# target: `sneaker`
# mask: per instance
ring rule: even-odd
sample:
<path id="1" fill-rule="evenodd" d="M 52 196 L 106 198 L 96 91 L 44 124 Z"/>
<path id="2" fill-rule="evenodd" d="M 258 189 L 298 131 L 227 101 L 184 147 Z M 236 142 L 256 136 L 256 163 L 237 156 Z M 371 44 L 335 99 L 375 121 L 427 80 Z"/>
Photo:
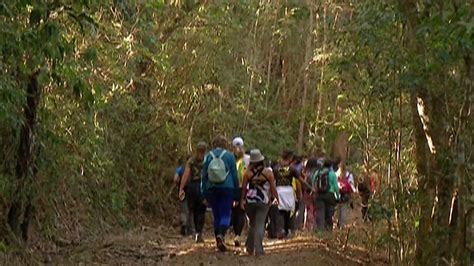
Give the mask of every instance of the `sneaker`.
<path id="1" fill-rule="evenodd" d="M 240 247 L 241 243 L 240 240 L 240 236 L 238 235 L 236 235 L 234 239 L 235 248 L 236 247 Z"/>
<path id="2" fill-rule="evenodd" d="M 195 242 L 198 243 L 204 243 L 204 240 L 201 233 L 197 233 L 195 237 Z"/>
<path id="3" fill-rule="evenodd" d="M 284 239 L 286 236 L 287 235 L 283 232 L 279 232 L 281 233 L 277 233 L 277 239 L 280 240 Z"/>
<path id="4" fill-rule="evenodd" d="M 254 254 L 254 252 L 249 249 L 245 247 L 244 250 L 244 254 L 248 255 L 249 256 L 255 255 Z"/>
<path id="5" fill-rule="evenodd" d="M 224 252 L 227 250 L 226 245 L 225 247 L 224 239 L 222 235 L 218 235 L 216 238 L 217 249 L 218 247 L 219 251 Z"/>

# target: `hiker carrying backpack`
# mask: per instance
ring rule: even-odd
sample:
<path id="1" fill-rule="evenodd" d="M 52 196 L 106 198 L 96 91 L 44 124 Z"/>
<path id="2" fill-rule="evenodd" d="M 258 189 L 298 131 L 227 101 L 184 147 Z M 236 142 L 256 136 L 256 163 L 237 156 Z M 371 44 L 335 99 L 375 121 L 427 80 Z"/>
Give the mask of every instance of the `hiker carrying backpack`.
<path id="1" fill-rule="evenodd" d="M 341 195 L 337 212 L 338 224 L 338 228 L 342 228 L 347 225 L 348 221 L 348 217 L 349 207 L 353 208 L 351 200 L 352 196 L 352 192 L 355 192 L 355 188 L 353 176 L 349 171 L 345 170 L 339 170 L 338 173 L 338 186 L 340 190 L 340 195 Z"/>
<path id="2" fill-rule="evenodd" d="M 327 168 L 325 168 L 318 171 L 315 171 L 312 178 L 313 187 L 314 187 L 317 194 L 324 194 L 329 192 L 330 188 L 329 178 L 329 174 L 330 170 Z"/>
<path id="3" fill-rule="evenodd" d="M 215 156 L 214 151 L 212 151 L 209 153 L 212 158 L 210 162 L 209 163 L 207 171 L 208 175 L 209 181 L 210 182 L 217 184 L 223 183 L 226 179 L 229 173 L 226 169 L 226 165 L 223 159 L 224 155 L 228 152 L 226 150 L 222 150 L 222 151 L 219 156 Z"/>
<path id="4" fill-rule="evenodd" d="M 353 175 L 349 171 L 345 171 L 345 173 L 338 173 L 338 185 L 341 196 L 340 202 L 348 202 L 350 201 L 352 192 L 355 192 L 355 187 Z"/>
<path id="5" fill-rule="evenodd" d="M 219 250 L 223 252 L 227 249 L 225 245 L 224 237 L 227 230 L 230 225 L 233 203 L 240 199 L 239 191 L 239 183 L 235 158 L 233 154 L 225 149 L 227 145 L 227 141 L 224 136 L 218 135 L 212 141 L 213 150 L 206 155 L 203 166 L 201 188 L 203 194 L 206 198 L 213 212 L 213 222 L 214 232 L 216 239 L 216 245 Z"/>
<path id="6" fill-rule="evenodd" d="M 340 193 L 343 194 L 350 194 L 352 191 L 351 185 L 347 179 L 346 177 L 340 176 L 338 178 L 338 184 L 340 189 Z"/>
<path id="7" fill-rule="evenodd" d="M 205 215 L 206 207 L 203 203 L 203 198 L 201 194 L 201 177 L 203 162 L 207 148 L 207 144 L 203 142 L 199 142 L 196 147 L 195 154 L 187 161 L 180 185 L 179 196 L 181 200 L 185 200 L 186 196 L 189 211 L 192 213 L 194 222 L 194 228 L 196 233 L 195 237 L 195 241 L 201 243 L 204 241 L 202 235 L 203 228 L 205 223 Z"/>
<path id="8" fill-rule="evenodd" d="M 337 177 L 334 171 L 331 166 L 333 164 L 329 161 L 327 161 L 322 169 L 315 171 L 311 179 L 314 191 L 315 191 L 315 198 L 314 198 L 316 213 L 316 228 L 321 231 L 326 230 L 331 232 L 333 225 L 333 216 L 335 212 L 336 202 L 340 198 L 339 189 L 337 183 Z"/>

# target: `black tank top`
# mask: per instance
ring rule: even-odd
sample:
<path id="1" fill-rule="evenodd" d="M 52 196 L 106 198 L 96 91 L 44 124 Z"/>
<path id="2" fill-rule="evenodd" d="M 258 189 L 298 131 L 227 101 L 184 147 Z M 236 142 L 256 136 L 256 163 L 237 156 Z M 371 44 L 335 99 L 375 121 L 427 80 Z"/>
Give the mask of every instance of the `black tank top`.
<path id="1" fill-rule="evenodd" d="M 276 186 L 290 186 L 292 185 L 293 177 L 296 177 L 294 173 L 294 169 L 293 169 L 289 166 L 283 166 L 277 165 L 273 170 L 275 177 L 276 182 Z"/>

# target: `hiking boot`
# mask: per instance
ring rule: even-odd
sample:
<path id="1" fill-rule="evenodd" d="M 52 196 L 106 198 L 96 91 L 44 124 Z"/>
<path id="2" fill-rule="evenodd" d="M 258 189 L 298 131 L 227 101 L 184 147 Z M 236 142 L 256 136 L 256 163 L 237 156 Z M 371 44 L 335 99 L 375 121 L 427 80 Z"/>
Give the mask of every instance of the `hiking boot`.
<path id="1" fill-rule="evenodd" d="M 234 239 L 234 243 L 235 247 L 240 247 L 241 245 L 240 236 L 238 235 L 236 235 Z"/>
<path id="2" fill-rule="evenodd" d="M 224 239 L 222 235 L 218 235 L 216 238 L 216 244 L 219 251 L 224 252 L 227 250 L 226 245 L 225 247 Z"/>
<path id="3" fill-rule="evenodd" d="M 204 240 L 201 233 L 197 233 L 195 237 L 195 242 L 198 243 L 204 243 Z"/>
<path id="4" fill-rule="evenodd" d="M 183 236 L 186 236 L 187 234 L 186 226 L 181 226 L 180 234 Z"/>

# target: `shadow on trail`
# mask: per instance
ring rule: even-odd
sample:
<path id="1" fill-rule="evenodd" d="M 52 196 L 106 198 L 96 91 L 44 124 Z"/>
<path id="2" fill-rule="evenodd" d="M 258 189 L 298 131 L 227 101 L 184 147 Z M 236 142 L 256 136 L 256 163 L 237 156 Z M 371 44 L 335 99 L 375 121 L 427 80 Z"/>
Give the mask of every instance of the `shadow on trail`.
<path id="1" fill-rule="evenodd" d="M 83 264 L 88 265 L 95 264 L 118 265 L 247 265 L 339 265 L 372 265 L 385 264 L 382 262 L 378 263 L 370 260 L 367 252 L 355 247 L 343 247 L 334 235 L 324 236 L 319 236 L 309 233 L 304 233 L 287 240 L 273 240 L 265 239 L 264 243 L 265 255 L 257 257 L 247 255 L 243 247 L 235 247 L 230 242 L 232 236 L 227 237 L 228 252 L 222 253 L 217 251 L 212 234 L 205 235 L 205 243 L 199 244 L 194 243 L 192 237 L 180 237 L 174 229 L 162 226 L 157 227 L 143 227 L 133 230 L 119 233 L 111 234 L 74 245 L 63 247 L 46 255 L 51 257 L 46 263 L 59 264 Z"/>
<path id="2" fill-rule="evenodd" d="M 370 263 L 368 262 L 339 252 L 336 247 L 328 244 L 325 240 L 316 238 L 312 235 L 305 235 L 286 240 L 265 240 L 264 245 L 266 255 L 257 257 L 247 255 L 243 247 L 234 247 L 228 242 L 228 251 L 224 253 L 217 252 L 213 239 L 209 238 L 202 244 L 194 244 L 191 239 L 186 239 L 176 245 L 172 245 L 168 246 L 171 256 L 164 258 L 163 262 L 167 265 L 243 265 L 251 263 L 258 263 L 258 265 L 340 265 L 362 265 Z"/>

